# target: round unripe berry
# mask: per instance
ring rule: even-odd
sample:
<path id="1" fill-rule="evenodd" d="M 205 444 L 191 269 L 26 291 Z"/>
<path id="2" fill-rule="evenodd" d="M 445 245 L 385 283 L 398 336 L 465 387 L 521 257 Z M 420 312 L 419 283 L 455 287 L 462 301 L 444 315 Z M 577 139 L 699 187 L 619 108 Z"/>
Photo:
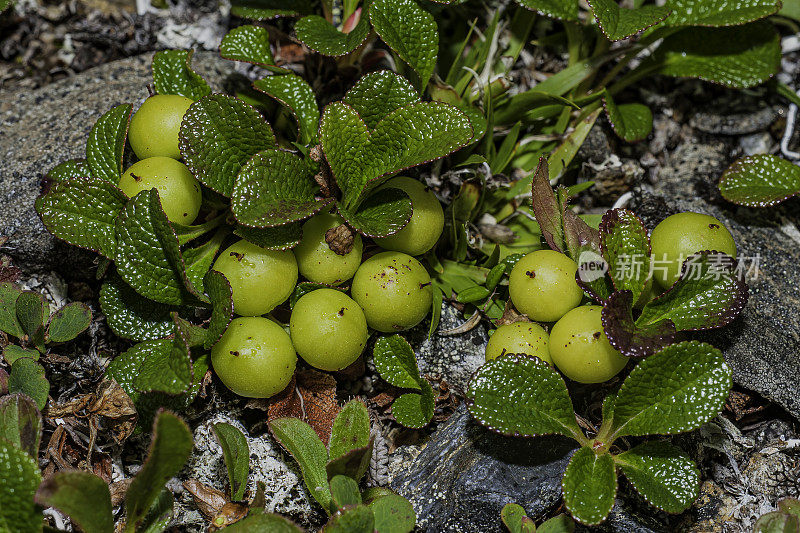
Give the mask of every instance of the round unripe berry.
<path id="1" fill-rule="evenodd" d="M 487 361 L 508 353 L 523 353 L 528 355 L 535 356 L 552 365 L 552 361 L 549 351 L 549 335 L 541 326 L 533 322 L 516 322 L 501 326 L 492 334 L 486 346 L 485 357 Z"/>
<path id="2" fill-rule="evenodd" d="M 355 301 L 340 291 L 333 289 L 318 289 L 302 296 L 295 304 L 290 319 L 290 334 L 297 353 L 311 366 L 326 371 L 334 371 L 344 369 L 358 359 L 366 345 L 368 334 L 366 319 L 362 310 Z"/>
<path id="3" fill-rule="evenodd" d="M 389 181 L 381 189 L 392 188 L 401 189 L 410 197 L 413 207 L 413 214 L 408 224 L 396 233 L 387 237 L 373 239 L 383 249 L 398 251 L 416 256 L 423 254 L 432 248 L 436 243 L 441 235 L 444 225 L 444 213 L 440 203 L 432 191 L 421 182 L 410 177 L 400 176 Z"/>
<path id="4" fill-rule="evenodd" d="M 583 297 L 583 292 L 576 281 L 577 264 L 564 254 L 550 250 L 538 250 L 528 254 L 517 262 L 509 277 L 509 294 L 516 308 L 534 321 L 552 322 L 557 320 L 570 310 L 578 306 Z"/>
<path id="5" fill-rule="evenodd" d="M 181 95 L 154 95 L 147 99 L 132 117 L 128 134 L 129 141 L 134 152 L 139 159 L 160 156 L 176 159 L 180 159 L 179 140 L 179 132 L 183 117 L 194 101 Z"/>
<path id="6" fill-rule="evenodd" d="M 133 197 L 140 192 L 154 188 L 158 190 L 162 206 L 167 217 L 170 221 L 186 225 L 190 225 L 198 215 L 202 201 L 202 195 L 199 182 L 195 179 L 186 165 L 174 159 L 163 157 L 152 157 L 139 161 L 128 168 L 121 178 L 119 184 L 120 189 L 129 197 Z"/>
<path id="7" fill-rule="evenodd" d="M 602 306 L 587 305 L 575 308 L 564 315 L 553 327 L 550 333 L 550 354 L 555 365 L 568 378 L 581 383 L 600 383 L 609 380 L 626 366 L 628 359 L 612 347 L 605 335 L 601 320 Z"/>
<path id="8" fill-rule="evenodd" d="M 653 269 L 653 276 L 662 287 L 667 288 L 679 279 L 683 261 L 689 256 L 704 250 L 713 250 L 723 252 L 735 258 L 736 254 L 736 247 L 733 237 L 727 228 L 716 218 L 708 215 L 690 212 L 684 212 L 667 217 L 654 228 L 651 235 L 652 256 L 654 264 Z"/>
<path id="9" fill-rule="evenodd" d="M 241 396 L 253 398 L 267 398 L 280 392 L 288 385 L 295 370 L 297 358 L 290 337 L 281 326 L 268 319 L 260 317 L 241 317 L 233 320 L 224 334 L 211 350 L 211 359 L 214 370 L 224 384 L 232 391 Z"/>
<path id="10" fill-rule="evenodd" d="M 294 289 L 298 276 L 297 264 L 294 255 L 289 251 L 275 251 L 262 248 L 244 240 L 240 240 L 223 251 L 215 262 L 213 268 L 227 277 L 231 286 L 235 313 L 244 316 L 258 316 L 269 312 L 289 297 Z"/>
<path id="11" fill-rule="evenodd" d="M 414 258 L 401 252 L 382 252 L 366 260 L 359 268 L 354 277 L 351 289 L 352 298 L 363 308 L 368 325 L 374 329 L 383 332 L 394 332 L 409 329 L 423 320 L 430 309 L 432 300 L 431 278 L 423 266 Z"/>
<path id="12" fill-rule="evenodd" d="M 297 261 L 300 274 L 312 282 L 333 285 L 338 285 L 352 278 L 360 265 L 363 248 L 362 238 L 359 234 L 355 235 L 352 251 L 345 255 L 338 255 L 330 248 L 324 237 L 327 231 L 343 223 L 340 217 L 325 213 L 316 216 L 303 224 L 303 234 L 301 242 L 293 249 Z"/>

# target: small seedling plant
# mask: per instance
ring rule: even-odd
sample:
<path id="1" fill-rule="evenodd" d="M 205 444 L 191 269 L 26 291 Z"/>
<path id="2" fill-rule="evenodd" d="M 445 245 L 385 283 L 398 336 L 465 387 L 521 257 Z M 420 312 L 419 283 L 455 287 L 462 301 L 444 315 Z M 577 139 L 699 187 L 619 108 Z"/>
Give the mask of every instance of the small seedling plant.
<path id="1" fill-rule="evenodd" d="M 523 507 L 514 503 L 509 503 L 504 506 L 501 511 L 501 520 L 510 533 L 573 533 L 575 526 L 574 521 L 566 515 L 561 514 L 547 520 L 537 527 L 534 522 L 526 515 Z"/>

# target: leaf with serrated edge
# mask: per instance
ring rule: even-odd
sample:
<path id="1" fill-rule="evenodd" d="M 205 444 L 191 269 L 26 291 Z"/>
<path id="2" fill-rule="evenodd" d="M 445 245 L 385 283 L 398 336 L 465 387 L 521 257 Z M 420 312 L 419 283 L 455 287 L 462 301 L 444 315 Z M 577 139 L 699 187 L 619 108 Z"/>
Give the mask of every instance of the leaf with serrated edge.
<path id="1" fill-rule="evenodd" d="M 375 530 L 379 533 L 408 533 L 413 531 L 416 521 L 416 515 L 410 502 L 406 499 L 398 495 L 392 494 L 388 494 L 369 503 L 369 507 L 373 512 L 375 523 Z"/>
<path id="2" fill-rule="evenodd" d="M 21 392 L 0 397 L 0 438 L 4 438 L 9 442 L 27 453 L 34 458 L 38 457 L 42 428 L 42 417 L 33 399 Z"/>
<path id="3" fill-rule="evenodd" d="M 620 8 L 615 0 L 587 0 L 592 9 L 595 18 L 603 33 L 609 40 L 616 41 L 627 38 L 664 20 L 670 13 L 670 9 L 662 6 L 643 6 L 631 9 Z"/>
<path id="4" fill-rule="evenodd" d="M 328 446 L 330 459 L 336 459 L 353 449 L 366 446 L 370 436 L 370 418 L 365 404 L 361 400 L 355 399 L 347 403 L 338 414 L 334 421 Z"/>
<path id="5" fill-rule="evenodd" d="M 231 198 L 232 211 L 240 224 L 252 227 L 274 227 L 309 218 L 331 201 L 315 199 L 316 185 L 313 179 L 313 168 L 309 163 L 293 153 L 278 149 L 269 149 L 258 153 L 243 167 L 236 179 Z"/>
<path id="6" fill-rule="evenodd" d="M 110 110 L 100 117 L 91 130 L 86 145 L 86 159 L 93 176 L 104 180 L 116 186 L 121 178 L 124 148 L 133 107 L 131 104 L 122 104 Z"/>
<path id="7" fill-rule="evenodd" d="M 62 162 L 46 173 L 47 178 L 54 181 L 62 181 L 74 178 L 87 178 L 92 176 L 92 172 L 90 167 L 85 159 L 73 159 Z"/>
<path id="8" fill-rule="evenodd" d="M 748 88 L 762 83 L 777 73 L 780 66 L 781 48 L 778 34 L 770 23 L 762 21 L 747 25 L 723 28 L 686 28 L 666 37 L 651 57 L 644 61 L 639 68 L 644 69 L 654 68 L 654 72 L 677 77 L 692 77 L 733 88 Z"/>
<path id="9" fill-rule="evenodd" d="M 665 7 L 673 11 L 664 24 L 668 26 L 730 26 L 743 24 L 775 14 L 781 8 L 781 3 L 776 0 L 667 0 Z"/>
<path id="10" fill-rule="evenodd" d="M 153 440 L 150 447 L 147 459 L 131 483 L 126 494 L 126 505 L 127 521 L 129 526 L 136 526 L 145 516 L 167 482 L 181 470 L 191 454 L 193 446 L 192 433 L 183 421 L 175 415 L 162 410 L 155 421 L 153 428 Z"/>
<path id="11" fill-rule="evenodd" d="M 142 392 L 149 392 L 154 391 L 174 395 L 186 392 L 192 384 L 193 378 L 193 370 L 190 356 L 189 341 L 189 333 L 176 323 L 173 339 L 164 339 L 143 343 L 147 352 L 139 371 L 133 382 L 136 389 Z"/>
<path id="12" fill-rule="evenodd" d="M 229 423 L 214 423 L 212 429 L 222 449 L 229 480 L 232 501 L 243 501 L 249 474 L 249 464 L 250 454 L 247 439 L 239 429 Z"/>
<path id="13" fill-rule="evenodd" d="M 75 338 L 89 327 L 92 317 L 91 311 L 87 305 L 79 302 L 73 302 L 66 305 L 54 313 L 50 319 L 47 334 L 50 342 L 66 342 Z"/>
<path id="14" fill-rule="evenodd" d="M 212 312 L 204 345 L 204 349 L 211 349 L 221 337 L 224 333 L 233 317 L 233 309 L 232 290 L 230 284 L 223 274 L 215 270 L 211 270 L 205 274 L 204 283 L 204 288 L 212 304 Z"/>
<path id="15" fill-rule="evenodd" d="M 337 206 L 340 214 L 348 223 L 354 229 L 363 235 L 371 238 L 388 236 L 398 232 L 409 222 L 413 213 L 413 207 L 410 198 L 404 191 L 395 188 L 381 189 L 364 200 L 359 206 L 357 210 L 353 213 L 341 206 Z"/>
<path id="16" fill-rule="evenodd" d="M 269 422 L 270 430 L 275 437 L 292 455 L 299 464 L 306 487 L 317 502 L 329 513 L 331 498 L 325 466 L 328 460 L 328 452 L 325 446 L 311 426 L 296 418 L 279 418 Z"/>
<path id="17" fill-rule="evenodd" d="M 778 204 L 791 197 L 800 194 L 800 167 L 786 160 L 770 154 L 760 154 L 741 158 L 736 161 L 725 171 L 720 179 L 719 186 L 720 192 L 725 199 L 735 204 L 750 207 L 766 207 Z"/>
<path id="18" fill-rule="evenodd" d="M 617 477 L 613 459 L 608 453 L 596 454 L 590 447 L 580 447 L 572 457 L 567 467 L 562 480 L 562 489 L 565 505 L 575 519 L 585 525 L 597 525 L 605 520 L 612 508 L 616 497 L 617 487 Z"/>
<path id="19" fill-rule="evenodd" d="M 48 400 L 49 388 L 49 383 L 46 378 L 44 368 L 38 363 L 32 359 L 23 357 L 16 360 L 11 366 L 10 373 L 7 384 L 9 394 L 20 393 L 25 394 L 33 399 L 40 410 L 44 408 Z"/>
<path id="20" fill-rule="evenodd" d="M 707 344 L 694 341 L 688 341 L 672 345 L 641 361 L 632 371 L 621 387 L 615 403 L 613 432 L 611 441 L 622 436 L 637 436 L 655 434 L 671 434 L 693 430 L 719 414 L 728 396 L 731 386 L 731 371 L 719 350 Z"/>
<path id="21" fill-rule="evenodd" d="M 393 72 L 385 70 L 364 75 L 345 95 L 343 101 L 355 110 L 370 130 L 374 129 L 380 121 L 390 113 L 396 110 L 421 101 L 418 93 L 407 79 Z"/>
<path id="22" fill-rule="evenodd" d="M 613 458 L 632 485 L 651 505 L 670 513 L 680 513 L 687 509 L 698 496 L 700 481 L 699 471 L 693 461 L 682 451 L 666 441 L 654 441 L 643 443 Z"/>
<path id="23" fill-rule="evenodd" d="M 517 3 L 526 8 L 546 16 L 564 20 L 568 20 L 573 21 L 578 19 L 578 0 L 517 0 Z"/>
<path id="24" fill-rule="evenodd" d="M 41 510 L 34 505 L 34 496 L 41 479 L 38 462 L 22 450 L 16 447 L 4 439 L 0 438 L 0 477 L 3 481 L 0 485 L 0 530 L 17 533 L 40 533 L 42 529 L 42 519 Z"/>
<path id="25" fill-rule="evenodd" d="M 152 63 L 152 71 L 155 91 L 159 94 L 170 94 L 181 95 L 196 101 L 211 93 L 211 89 L 205 80 L 191 69 L 191 60 L 194 50 L 166 50 L 155 53 Z"/>
<path id="26" fill-rule="evenodd" d="M 298 222 L 286 225 L 272 228 L 252 228 L 244 226 L 237 226 L 233 233 L 237 236 L 260 247 L 272 250 L 287 250 L 295 247 L 300 241 L 302 237 L 302 225 Z"/>
<path id="27" fill-rule="evenodd" d="M 212 94 L 192 104 L 184 116 L 179 135 L 180 152 L 195 177 L 202 183 L 213 190 L 229 197 L 233 189 L 235 178 L 245 163 L 257 153 L 275 145 L 275 137 L 270 127 L 257 110 L 238 99 L 220 94 Z"/>
<path id="28" fill-rule="evenodd" d="M 298 20 L 294 27 L 298 39 L 310 49 L 324 55 L 337 57 L 351 53 L 364 43 L 369 35 L 370 29 L 369 21 L 366 17 L 362 17 L 350 33 L 345 33 L 340 31 L 324 18 L 317 15 L 309 15 Z"/>
<path id="29" fill-rule="evenodd" d="M 97 252 L 110 259 L 115 259 L 114 223 L 119 213 L 125 206 L 128 200 L 125 194 L 113 184 L 99 178 L 76 178 L 60 182 L 36 200 L 35 207 L 46 229 L 56 237 L 76 246 Z"/>
<path id="30" fill-rule="evenodd" d="M 427 84 L 435 68 L 439 40 L 437 23 L 432 15 L 424 10 L 414 0 L 376 0 L 369 6 L 369 16 L 376 32 L 386 44 L 417 72 L 424 88 Z"/>
<path id="31" fill-rule="evenodd" d="M 91 473 L 73 470 L 58 471 L 45 480 L 36 491 L 35 499 L 38 504 L 44 507 L 54 507 L 69 517 L 72 523 L 80 527 L 82 531 L 88 531 L 94 533 L 114 533 L 114 524 L 109 486 L 103 479 Z"/>
<path id="32" fill-rule="evenodd" d="M 421 379 L 414 352 L 409 343 L 399 335 L 380 337 L 374 346 L 374 363 L 381 377 L 394 386 L 404 388 L 420 389 L 419 383 Z"/>
<path id="33" fill-rule="evenodd" d="M 270 48 L 268 30 L 262 26 L 244 25 L 232 29 L 224 36 L 220 45 L 220 55 L 226 59 L 247 62 L 267 66 L 275 66 L 275 61 Z"/>
<path id="34" fill-rule="evenodd" d="M 583 440 L 583 435 L 576 421 L 573 406 L 563 379 L 546 363 L 537 358 L 513 353 L 489 361 L 476 372 L 470 381 L 466 395 L 469 412 L 483 425 L 502 434 L 520 436 L 533 436 L 545 434 L 560 434 Z M 515 399 L 510 403 L 509 398 Z"/>
<path id="35" fill-rule="evenodd" d="M 603 257 L 609 266 L 609 273 L 616 290 L 630 290 L 633 295 L 633 302 L 637 301 L 644 290 L 649 274 L 649 262 L 651 247 L 647 231 L 642 222 L 633 212 L 625 209 L 614 209 L 606 211 L 600 225 L 600 247 Z"/>
<path id="36" fill-rule="evenodd" d="M 394 401 L 392 405 L 392 414 L 397 422 L 406 427 L 413 428 L 421 428 L 429 424 L 433 416 L 435 406 L 433 392 L 432 388 L 428 382 L 424 380 L 420 382 L 421 389 L 421 393 L 412 392 L 403 394 Z"/>
<path id="37" fill-rule="evenodd" d="M 653 118 L 651 110 L 646 105 L 638 103 L 616 104 L 611 96 L 607 95 L 603 100 L 606 115 L 616 134 L 622 139 L 630 143 L 644 140 L 649 135 L 653 128 Z"/>
<path id="38" fill-rule="evenodd" d="M 107 324 L 116 335 L 130 340 L 143 341 L 163 338 L 171 334 L 174 326 L 169 314 L 179 308 L 150 300 L 140 295 L 120 278 L 115 272 L 108 277 L 101 287 L 99 300 L 102 312 L 106 317 Z"/>
<path id="39" fill-rule="evenodd" d="M 317 136 L 320 119 L 320 112 L 313 90 L 305 80 L 294 74 L 286 74 L 282 75 L 275 75 L 260 79 L 253 83 L 253 87 L 277 100 L 291 111 L 297 122 L 299 130 L 299 138 L 304 143 L 311 143 Z"/>
<path id="40" fill-rule="evenodd" d="M 613 347 L 627 357 L 640 358 L 650 356 L 666 346 L 674 342 L 677 336 L 675 325 L 671 320 L 662 320 L 649 324 L 637 325 L 634 321 L 632 312 L 633 308 L 633 300 L 631 291 L 625 290 L 615 292 L 605 300 L 601 318 L 606 336 Z"/>
<path id="41" fill-rule="evenodd" d="M 643 327 L 666 320 L 671 320 L 678 330 L 701 330 L 721 327 L 728 324 L 737 317 L 747 302 L 749 293 L 748 286 L 737 273 L 735 260 L 722 252 L 702 251 L 687 258 L 683 263 L 681 277 L 668 291 L 652 300 L 645 305 L 640 316 L 636 321 L 637 326 Z"/>

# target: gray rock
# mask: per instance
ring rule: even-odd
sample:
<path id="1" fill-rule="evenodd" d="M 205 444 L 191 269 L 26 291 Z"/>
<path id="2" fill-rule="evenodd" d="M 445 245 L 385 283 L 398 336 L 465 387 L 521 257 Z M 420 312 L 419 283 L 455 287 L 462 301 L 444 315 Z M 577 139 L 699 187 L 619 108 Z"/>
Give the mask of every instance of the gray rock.
<path id="1" fill-rule="evenodd" d="M 34 209 L 34 202 L 40 191 L 40 184 L 46 172 L 59 163 L 69 159 L 83 157 L 88 134 L 95 121 L 106 111 L 121 103 L 132 103 L 137 106 L 148 96 L 147 85 L 152 83 L 150 71 L 151 54 L 110 63 L 33 91 L 12 92 L 4 95 L 0 104 L 0 218 L 0 234 L 10 238 L 3 250 L 30 271 L 48 270 L 54 266 L 80 268 L 89 266 L 89 255 L 57 241 L 47 233 Z M 207 79 L 215 90 L 220 90 L 227 75 L 233 71 L 233 64 L 210 52 L 195 53 L 193 64 L 196 70 Z"/>
<path id="2" fill-rule="evenodd" d="M 696 114 L 690 121 L 690 125 L 700 131 L 707 133 L 727 135 L 737 135 L 753 133 L 767 129 L 778 116 L 778 108 L 766 105 L 740 113 L 728 114 L 714 111 L 708 112 L 704 111 Z M 736 107 L 726 107 L 726 109 L 736 109 Z"/>

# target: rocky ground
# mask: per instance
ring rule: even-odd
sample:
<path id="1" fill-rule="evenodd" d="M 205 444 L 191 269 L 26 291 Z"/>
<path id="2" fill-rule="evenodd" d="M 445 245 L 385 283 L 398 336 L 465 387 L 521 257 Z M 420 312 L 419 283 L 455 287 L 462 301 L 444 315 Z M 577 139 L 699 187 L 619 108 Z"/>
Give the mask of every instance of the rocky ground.
<path id="1" fill-rule="evenodd" d="M 781 497 L 800 494 L 800 394 L 800 212 L 800 198 L 770 210 L 738 208 L 720 201 L 713 185 L 721 173 L 738 155 L 776 151 L 785 127 L 785 104 L 769 97 L 763 89 L 738 94 L 692 81 L 675 82 L 658 80 L 638 91 L 655 113 L 655 130 L 647 141 L 636 145 L 619 144 L 606 124 L 598 123 L 580 154 L 582 179 L 596 180 L 580 207 L 590 212 L 608 208 L 621 198 L 651 226 L 679 209 L 705 212 L 720 218 L 734 233 L 742 257 L 759 258 L 758 275 L 750 276 L 751 299 L 744 313 L 730 326 L 704 337 L 723 350 L 734 372 L 735 390 L 723 415 L 699 430 L 673 439 L 699 462 L 704 482 L 700 498 L 691 509 L 678 516 L 655 512 L 622 481 L 619 501 L 601 531 L 643 531 L 744 532 Z M 4 22 L 0 32 L 0 236 L 9 238 L 0 249 L 0 275 L 19 276 L 20 282 L 45 293 L 54 305 L 75 299 L 89 303 L 97 319 L 90 332 L 46 363 L 53 384 L 52 399 L 57 404 L 97 390 L 105 363 L 125 347 L 108 332 L 98 308 L 93 258 L 57 242 L 45 232 L 33 208 L 45 172 L 61 160 L 82 156 L 88 130 L 104 111 L 125 101 L 137 105 L 146 98 L 151 50 L 168 46 L 214 48 L 228 23 L 223 12 L 198 9 L 138 15 L 110 1 L 57 3 L 21 2 L 22 12 L 34 13 L 29 20 Z M 487 330 L 480 325 L 463 335 L 426 337 L 427 326 L 409 334 L 423 371 L 440 386 L 439 421 L 428 430 L 413 433 L 393 425 L 379 405 L 372 405 L 381 430 L 371 472 L 373 482 L 387 482 L 414 503 L 421 531 L 500 532 L 499 509 L 510 500 L 522 504 L 536 521 L 561 511 L 560 476 L 573 448 L 572 442 L 553 437 L 525 440 L 499 437 L 474 424 L 458 400 L 471 374 L 482 363 Z M 267 433 L 263 413 L 229 396 L 212 380 L 186 415 L 195 433 L 195 455 L 171 487 L 179 504 L 175 521 L 181 531 L 199 531 L 205 522 L 181 482 L 193 479 L 223 489 L 225 476 L 220 450 L 209 429 L 212 422 L 229 421 L 245 431 L 251 448 L 251 483 L 266 482 L 268 510 L 283 513 L 308 526 L 319 524 L 321 512 L 311 507 L 294 462 Z M 86 421 L 47 417 L 46 443 L 64 425 L 67 434 L 57 451 L 72 466 L 88 466 L 112 482 L 129 477 L 141 461 L 149 435 L 133 436 L 121 446 L 101 430 L 93 460 L 86 465 Z M 243 73 L 210 51 L 195 55 L 195 68 L 220 92 L 240 83 Z M 381 387 L 368 363 L 365 377 L 343 382 L 341 400 L 356 393 L 375 398 Z M 440 331 L 450 329 L 464 321 L 459 312 L 446 304 Z M 116 46 L 102 35 L 114 23 L 123 28 Z M 576 389 L 578 401 L 592 406 L 593 393 Z M 797 76 L 791 57 L 784 66 L 791 83 Z M 100 419 L 102 429 L 112 421 Z"/>

